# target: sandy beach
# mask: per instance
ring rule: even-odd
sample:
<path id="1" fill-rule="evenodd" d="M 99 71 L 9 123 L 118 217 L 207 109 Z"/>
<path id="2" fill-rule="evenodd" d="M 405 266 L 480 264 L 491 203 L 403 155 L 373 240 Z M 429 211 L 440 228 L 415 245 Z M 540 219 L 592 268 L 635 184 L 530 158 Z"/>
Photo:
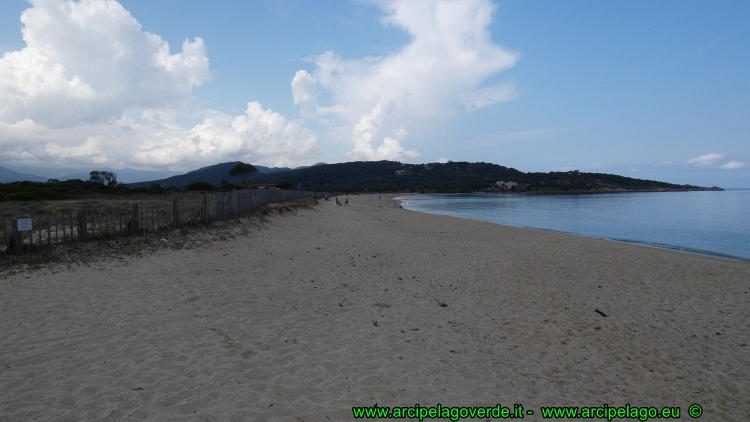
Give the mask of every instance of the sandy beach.
<path id="1" fill-rule="evenodd" d="M 514 406 L 537 410 L 528 420 L 541 420 L 540 406 L 630 406 L 680 407 L 685 420 L 690 404 L 702 404 L 704 421 L 750 421 L 750 263 L 448 217 L 422 214 L 401 209 L 391 195 L 351 196 L 348 208 L 323 201 L 314 208 L 271 218 L 265 227 L 244 237 L 177 251 L 163 251 L 148 257 L 51 272 L 22 273 L 0 281 L 0 421 L 150 420 L 155 421 L 353 421 L 352 406 Z"/>

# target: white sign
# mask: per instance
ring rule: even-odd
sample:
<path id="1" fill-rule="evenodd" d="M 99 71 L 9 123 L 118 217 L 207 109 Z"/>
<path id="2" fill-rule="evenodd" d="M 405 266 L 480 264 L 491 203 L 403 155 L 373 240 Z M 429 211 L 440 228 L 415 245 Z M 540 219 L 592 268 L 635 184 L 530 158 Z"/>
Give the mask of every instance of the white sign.
<path id="1" fill-rule="evenodd" d="M 17 230 L 20 231 L 28 231 L 32 230 L 32 222 L 30 218 L 25 218 L 23 219 L 18 219 L 17 222 Z"/>

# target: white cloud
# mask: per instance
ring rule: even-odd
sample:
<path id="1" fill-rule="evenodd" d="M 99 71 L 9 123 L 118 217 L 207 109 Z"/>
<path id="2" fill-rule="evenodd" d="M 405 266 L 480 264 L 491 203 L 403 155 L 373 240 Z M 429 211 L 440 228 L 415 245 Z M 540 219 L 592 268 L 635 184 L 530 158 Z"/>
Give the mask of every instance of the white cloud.
<path id="1" fill-rule="evenodd" d="M 258 102 L 250 102 L 245 115 L 233 116 L 217 111 L 210 110 L 205 113 L 204 122 L 189 129 L 165 120 L 151 121 L 122 118 L 110 124 L 93 125 L 58 129 L 51 129 L 27 120 L 13 124 L 0 123 L 0 139 L 4 139 L 4 151 L 0 153 L 0 161 L 21 165 L 37 166 L 41 165 L 56 166 L 97 164 L 112 167 L 160 168 L 167 167 L 172 170 L 181 171 L 193 169 L 197 166 L 213 164 L 222 160 L 238 160 L 272 166 L 285 166 L 296 165 L 301 159 L 319 154 L 319 146 L 317 136 L 297 123 L 289 121 L 281 115 L 270 110 L 264 110 Z"/>
<path id="2" fill-rule="evenodd" d="M 0 61 L 0 162 L 18 165 L 46 165 L 63 166 L 96 164 L 114 167 L 156 168 L 166 166 L 173 170 L 188 170 L 197 165 L 213 164 L 222 159 L 239 159 L 265 165 L 295 165 L 302 159 L 319 154 L 318 139 L 313 133 L 254 102 L 249 103 L 246 115 L 232 116 L 210 110 L 204 112 L 195 110 L 192 89 L 212 79 L 206 47 L 202 39 L 184 40 L 181 52 L 171 54 L 169 44 L 157 35 L 142 31 L 140 24 L 116 0 L 30 0 L 32 7 L 22 13 L 25 48 L 4 54 Z M 176 123 L 179 117 L 204 114 L 204 121 L 189 130 Z"/>
<path id="3" fill-rule="evenodd" d="M 686 161 L 686 163 L 691 164 L 702 167 L 715 166 L 717 162 L 725 157 L 725 154 L 713 153 L 709 154 L 706 154 Z M 719 168 L 729 170 L 736 169 L 740 169 L 745 167 L 746 163 L 741 162 L 733 160 L 717 167 Z"/>
<path id="4" fill-rule="evenodd" d="M 501 102 L 508 101 L 517 97 L 517 92 L 516 92 L 513 84 L 506 84 L 506 85 L 484 88 L 464 95 L 461 102 L 464 104 L 466 111 L 470 112 L 483 107 Z"/>
<path id="5" fill-rule="evenodd" d="M 417 128 L 431 126 L 464 110 L 470 111 L 516 97 L 512 83 L 486 87 L 481 86 L 488 78 L 513 66 L 519 56 L 493 44 L 488 30 L 495 9 L 489 0 L 435 0 L 423 1 L 399 0 L 377 0 L 373 2 L 387 14 L 382 20 L 383 24 L 400 28 L 408 32 L 412 37 L 409 43 L 389 56 L 346 60 L 329 51 L 317 57 L 314 74 L 298 72 L 293 83 L 294 102 L 301 105 L 303 114 L 309 114 L 313 109 L 320 115 L 336 115 L 344 125 L 355 126 L 352 140 L 354 147 L 349 156 L 364 159 L 379 159 L 385 154 L 396 156 L 408 154 L 400 145 L 399 140 L 392 137 L 381 138 L 383 143 L 376 148 L 364 144 L 376 141 L 374 137 L 364 140 L 379 130 L 386 133 L 404 126 Z M 368 119 L 385 99 L 390 103 L 389 111 L 383 119 L 369 121 L 373 128 L 365 133 L 355 128 Z M 318 88 L 325 90 L 333 99 L 331 104 L 319 105 L 311 103 Z"/>
<path id="6" fill-rule="evenodd" d="M 299 158 L 317 154 L 319 149 L 316 135 L 295 122 L 290 122 L 283 116 L 270 110 L 264 110 L 258 102 L 250 102 L 245 115 L 234 117 L 215 111 L 205 119 L 204 124 L 198 125 L 189 131 L 188 138 L 197 141 L 202 154 L 213 154 L 218 157 L 247 157 L 250 161 L 269 163 L 275 166 L 287 166 L 296 164 Z"/>
<path id="7" fill-rule="evenodd" d="M 735 161 L 731 161 L 721 166 L 722 169 L 739 169 L 745 167 L 746 163 Z"/>
<path id="8" fill-rule="evenodd" d="M 181 53 L 170 54 L 169 44 L 157 35 L 142 31 L 139 23 L 117 1 L 99 0 L 82 0 L 78 2 L 54 0 L 31 0 L 33 7 L 24 11 L 21 17 L 24 26 L 22 30 L 26 47 L 19 51 L 5 53 L 0 60 L 0 121 L 11 123 L 26 119 L 52 127 L 68 127 L 73 125 L 99 123 L 116 119 L 129 110 L 180 106 L 191 99 L 191 89 L 212 78 L 204 42 L 198 37 L 194 41 L 184 40 Z"/>
<path id="9" fill-rule="evenodd" d="M 301 114 L 304 116 L 312 116 L 317 114 L 317 82 L 314 77 L 304 70 L 296 72 L 291 84 L 294 103 L 296 105 L 300 105 L 301 109 Z"/>
<path id="10" fill-rule="evenodd" d="M 321 149 L 316 134 L 253 101 L 244 115 L 231 116 L 216 110 L 199 111 L 191 90 L 212 79 L 207 49 L 202 39 L 184 40 L 181 51 L 171 53 L 169 44 L 158 35 L 145 32 L 135 18 L 115 0 L 30 0 L 31 7 L 22 13 L 24 49 L 5 53 L 0 59 L 0 163 L 19 165 L 81 166 L 94 164 L 112 167 L 157 168 L 167 166 L 172 170 L 184 170 L 226 159 L 239 159 L 265 165 L 295 165 L 319 155 Z M 405 160 L 419 157 L 417 152 L 404 146 L 408 128 L 413 133 L 439 126 L 442 121 L 516 96 L 512 83 L 485 85 L 489 78 L 514 65 L 519 56 L 493 44 L 488 30 L 495 9 L 490 0 L 372 0 L 384 13 L 383 24 L 403 29 L 411 35 L 411 41 L 390 55 L 347 60 L 328 52 L 316 57 L 313 74 L 300 70 L 291 82 L 292 97 L 304 118 L 318 117 L 336 141 L 344 135 L 350 144 L 349 160 Z M 176 123 L 186 116 L 203 116 L 203 122 L 191 128 Z M 319 105 L 319 96 L 331 100 Z"/>
<path id="11" fill-rule="evenodd" d="M 363 115 L 360 119 L 354 126 L 352 133 L 352 137 L 354 140 L 354 149 L 347 155 L 349 159 L 357 161 L 380 160 L 393 160 L 398 161 L 409 158 L 414 158 L 418 157 L 418 152 L 411 150 L 405 150 L 399 143 L 407 134 L 406 130 L 402 127 L 397 130 L 390 136 L 386 137 L 377 148 L 373 148 L 372 144 L 375 139 L 382 124 L 394 107 L 394 101 L 390 97 L 386 97 L 381 100 L 369 114 Z"/>
<path id="12" fill-rule="evenodd" d="M 703 167 L 713 165 L 717 161 L 723 158 L 725 154 L 712 153 L 711 154 L 707 154 L 688 160 L 687 163 Z"/>

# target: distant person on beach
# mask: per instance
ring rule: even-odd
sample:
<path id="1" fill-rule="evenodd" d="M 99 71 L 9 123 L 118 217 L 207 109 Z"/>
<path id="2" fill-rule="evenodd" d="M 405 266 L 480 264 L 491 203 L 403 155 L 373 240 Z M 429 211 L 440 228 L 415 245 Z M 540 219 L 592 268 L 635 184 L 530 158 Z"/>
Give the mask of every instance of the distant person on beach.
<path id="1" fill-rule="evenodd" d="M 325 200 L 328 201 L 330 201 L 329 197 L 326 193 L 325 198 Z"/>
<path id="2" fill-rule="evenodd" d="M 345 199 L 344 205 L 347 206 L 348 206 L 349 201 L 348 194 L 347 196 L 346 194 Z"/>
<path id="3" fill-rule="evenodd" d="M 335 197 L 335 205 L 337 206 L 341 206 L 342 204 L 340 202 L 338 197 Z"/>

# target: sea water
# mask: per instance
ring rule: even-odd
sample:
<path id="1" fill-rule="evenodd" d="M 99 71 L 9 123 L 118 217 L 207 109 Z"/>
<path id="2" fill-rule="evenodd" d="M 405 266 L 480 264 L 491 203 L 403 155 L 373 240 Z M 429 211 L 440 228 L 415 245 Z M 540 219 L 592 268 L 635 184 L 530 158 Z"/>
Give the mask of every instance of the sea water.
<path id="1" fill-rule="evenodd" d="M 723 257 L 750 260 L 750 189 L 734 189 L 723 191 L 667 192 L 558 195 L 520 194 L 451 194 L 400 196 L 404 208 L 415 211 L 488 221 L 512 226 L 548 230 L 590 237 L 595 237 Z"/>

